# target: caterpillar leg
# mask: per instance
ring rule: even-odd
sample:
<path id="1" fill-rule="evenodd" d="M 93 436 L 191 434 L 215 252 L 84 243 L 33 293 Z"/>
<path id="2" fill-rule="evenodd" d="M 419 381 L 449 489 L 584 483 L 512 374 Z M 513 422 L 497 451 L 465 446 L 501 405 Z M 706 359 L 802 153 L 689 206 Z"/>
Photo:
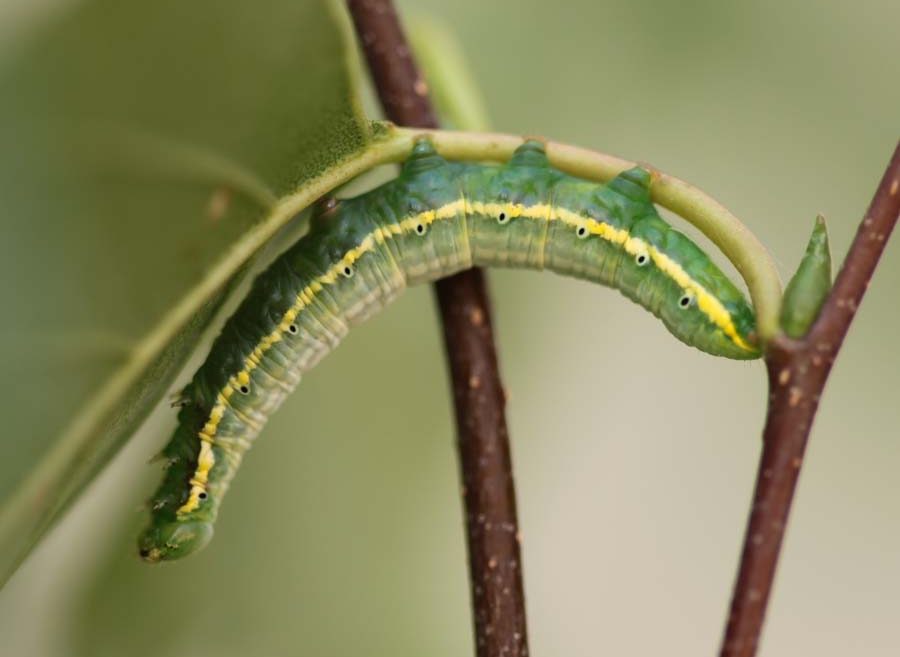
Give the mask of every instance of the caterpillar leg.
<path id="1" fill-rule="evenodd" d="M 212 538 L 214 531 L 212 523 L 208 522 L 173 522 L 165 525 L 154 525 L 146 529 L 141 535 L 138 542 L 140 557 L 150 563 L 181 558 L 206 546 Z"/>

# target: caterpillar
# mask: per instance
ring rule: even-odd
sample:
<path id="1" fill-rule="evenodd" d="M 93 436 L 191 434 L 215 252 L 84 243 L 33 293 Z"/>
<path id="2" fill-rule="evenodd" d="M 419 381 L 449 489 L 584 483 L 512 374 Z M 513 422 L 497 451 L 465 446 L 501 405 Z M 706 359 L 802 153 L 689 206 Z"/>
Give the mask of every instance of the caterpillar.
<path id="1" fill-rule="evenodd" d="M 472 266 L 499 266 L 544 269 L 614 287 L 655 314 L 678 339 L 711 354 L 737 359 L 758 358 L 754 316 L 743 295 L 699 247 L 660 218 L 650 198 L 650 172 L 636 166 L 603 185 L 575 178 L 551 167 L 541 142 L 526 140 L 504 166 L 450 162 L 439 155 L 428 140 L 418 140 L 396 179 L 359 196 L 335 201 L 314 216 L 310 230 L 255 280 L 249 293 L 213 344 L 207 359 L 181 394 L 178 427 L 162 453 L 166 466 L 163 481 L 150 502 L 151 523 L 138 539 L 139 555 L 148 562 L 178 559 L 208 544 L 220 503 L 245 453 L 271 413 L 297 385 L 302 375 L 338 344 L 351 327 L 380 310 L 408 286 L 444 277 Z"/>

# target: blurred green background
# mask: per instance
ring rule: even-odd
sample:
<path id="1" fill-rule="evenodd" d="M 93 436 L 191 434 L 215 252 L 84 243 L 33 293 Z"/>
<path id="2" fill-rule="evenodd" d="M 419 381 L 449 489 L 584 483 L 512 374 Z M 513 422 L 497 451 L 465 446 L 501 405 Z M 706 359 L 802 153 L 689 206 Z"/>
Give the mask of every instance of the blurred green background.
<path id="1" fill-rule="evenodd" d="M 145 462 L 170 435 L 175 415 L 164 403 L 0 594 L 0 629 L 4 655 L 74 655 L 463 655 L 472 653 L 463 535 L 448 389 L 431 292 L 413 289 L 389 310 L 355 332 L 313 373 L 270 423 L 232 488 L 209 550 L 171 567 L 147 567 L 134 556 L 134 537 L 145 518 L 140 506 L 157 482 L 160 469 Z M 765 399 L 763 366 L 713 359 L 675 343 L 658 322 L 615 292 L 549 275 L 501 271 L 491 275 L 518 485 L 532 653 L 536 655 L 713 654 L 718 647 L 752 487 Z M 407 0 L 399 6 L 438 17 L 458 34 L 498 131 L 543 135 L 647 162 L 692 182 L 724 202 L 769 245 L 786 277 L 797 264 L 817 211 L 828 217 L 835 259 L 840 262 L 898 137 L 900 44 L 896 38 L 900 7 L 896 2 L 560 2 Z M 814 431 L 764 637 L 764 655 L 895 655 L 900 604 L 900 404 L 900 349 L 897 345 L 900 246 L 891 243 L 830 380 Z M 22 9 L 4 0 L 0 23 Z"/>

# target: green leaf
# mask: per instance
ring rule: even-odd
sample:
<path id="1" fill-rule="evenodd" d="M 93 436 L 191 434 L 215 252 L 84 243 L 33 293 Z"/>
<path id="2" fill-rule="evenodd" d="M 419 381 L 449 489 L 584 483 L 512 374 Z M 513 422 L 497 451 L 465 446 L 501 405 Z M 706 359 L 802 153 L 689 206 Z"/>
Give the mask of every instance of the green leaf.
<path id="1" fill-rule="evenodd" d="M 827 231 L 824 218 L 820 215 L 817 219 L 805 253 L 798 269 L 785 290 L 781 314 L 781 326 L 785 333 L 791 338 L 802 338 L 817 318 L 822 305 L 827 297 L 832 285 L 831 272 L 831 259 Z"/>
<path id="2" fill-rule="evenodd" d="M 355 72 L 349 67 L 347 20 L 326 0 L 267 0 L 251 3 L 210 0 L 93 0 L 44 17 L 40 27 L 0 61 L 0 195 L 3 226 L 0 244 L 0 282 L 4 437 L 0 451 L 0 581 L 4 580 L 78 493 L 121 446 L 163 396 L 245 264 L 290 216 L 275 201 L 365 148 L 371 135 L 357 103 Z"/>

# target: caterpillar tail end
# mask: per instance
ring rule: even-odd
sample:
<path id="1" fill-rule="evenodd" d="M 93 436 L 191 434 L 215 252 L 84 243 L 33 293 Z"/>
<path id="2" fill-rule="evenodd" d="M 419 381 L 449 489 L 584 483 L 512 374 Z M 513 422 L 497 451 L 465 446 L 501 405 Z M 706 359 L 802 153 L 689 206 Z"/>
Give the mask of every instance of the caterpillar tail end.
<path id="1" fill-rule="evenodd" d="M 157 563 L 161 561 L 169 561 L 182 558 L 200 550 L 208 544 L 212 538 L 214 531 L 212 523 L 206 522 L 173 522 L 161 525 L 154 525 L 145 530 L 138 539 L 138 549 L 140 557 L 148 563 Z"/>

